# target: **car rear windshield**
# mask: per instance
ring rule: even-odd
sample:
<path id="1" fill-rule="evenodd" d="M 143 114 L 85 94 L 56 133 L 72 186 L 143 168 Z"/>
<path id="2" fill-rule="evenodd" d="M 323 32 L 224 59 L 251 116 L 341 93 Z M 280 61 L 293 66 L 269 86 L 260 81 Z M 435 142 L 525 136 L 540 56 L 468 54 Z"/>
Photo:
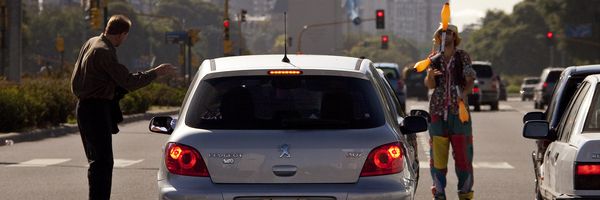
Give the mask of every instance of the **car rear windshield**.
<path id="1" fill-rule="evenodd" d="M 535 84 L 539 83 L 539 79 L 526 79 L 525 82 L 525 84 L 529 84 L 527 85 L 531 84 Z"/>
<path id="2" fill-rule="evenodd" d="M 480 65 L 474 64 L 476 65 L 472 65 L 473 68 L 476 72 L 478 78 L 490 78 L 493 76 L 493 72 L 491 66 L 487 65 Z"/>
<path id="3" fill-rule="evenodd" d="M 387 79 L 398 79 L 399 75 L 397 71 L 391 68 L 387 68 L 383 67 L 385 68 L 378 68 L 382 70 L 384 74 Z"/>
<path id="4" fill-rule="evenodd" d="M 377 127 L 383 125 L 384 121 L 381 107 L 374 89 L 369 81 L 363 79 L 334 76 L 238 76 L 209 79 L 201 82 L 192 99 L 185 122 L 190 127 L 205 129 L 360 129 Z"/>
<path id="5" fill-rule="evenodd" d="M 560 71 L 550 71 L 546 79 L 546 82 L 554 83 L 557 82 L 560 77 L 560 76 L 562 72 Z"/>
<path id="6" fill-rule="evenodd" d="M 588 111 L 583 131 L 583 133 L 593 132 L 595 133 L 600 132 L 600 92 L 599 87 L 600 89 L 600 84 L 595 86 L 596 87 L 593 99 L 592 97 L 592 102 L 589 110 Z"/>

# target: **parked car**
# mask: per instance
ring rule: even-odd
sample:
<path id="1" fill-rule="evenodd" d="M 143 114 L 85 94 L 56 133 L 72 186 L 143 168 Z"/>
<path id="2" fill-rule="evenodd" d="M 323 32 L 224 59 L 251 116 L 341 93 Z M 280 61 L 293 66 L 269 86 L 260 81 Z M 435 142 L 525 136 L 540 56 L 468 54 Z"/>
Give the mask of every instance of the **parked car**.
<path id="1" fill-rule="evenodd" d="M 545 68 L 542 72 L 540 77 L 540 81 L 534 89 L 534 109 L 543 109 L 550 101 L 554 87 L 559 78 L 561 73 L 565 68 Z"/>
<path id="2" fill-rule="evenodd" d="M 178 119 L 164 116 L 152 118 L 149 127 L 151 131 L 170 135 L 163 152 L 163 161 L 158 170 L 158 186 L 160 199 L 330 199 L 413 199 L 418 181 L 418 164 L 415 148 L 406 140 L 409 135 L 427 130 L 426 111 L 416 110 L 421 116 L 407 116 L 401 111 L 393 90 L 378 73 L 370 60 L 350 57 L 310 55 L 288 55 L 290 63 L 282 62 L 283 54 L 229 57 L 206 60 L 201 64 L 185 98 Z"/>
<path id="3" fill-rule="evenodd" d="M 538 77 L 524 77 L 522 83 L 520 87 L 520 96 L 522 101 L 531 100 L 533 100 L 534 94 L 534 89 L 536 85 L 540 82 L 540 78 Z"/>
<path id="4" fill-rule="evenodd" d="M 399 100 L 403 110 L 406 108 L 406 95 L 407 89 L 405 84 L 404 83 L 404 78 L 402 77 L 401 68 L 398 64 L 394 63 L 374 63 L 375 67 L 382 70 L 384 74 L 384 76 L 390 84 L 394 91 L 398 99 Z"/>
<path id="5" fill-rule="evenodd" d="M 428 89 L 425 85 L 424 83 L 424 79 L 427 75 L 426 72 L 419 72 L 415 71 L 412 67 L 405 67 L 403 71 L 406 86 L 407 90 L 406 96 L 409 98 L 414 97 L 421 101 L 426 101 L 429 99 L 428 96 Z M 411 66 L 413 65 L 408 65 Z"/>
<path id="6" fill-rule="evenodd" d="M 567 113 L 566 109 L 569 101 L 571 100 L 581 82 L 589 75 L 600 74 L 600 65 L 590 65 L 586 66 L 575 66 L 566 68 L 562 73 L 556 85 L 553 96 L 545 112 L 532 112 L 528 113 L 524 116 L 523 121 L 525 123 L 532 120 L 543 120 L 548 122 L 549 130 L 548 136 L 543 139 L 536 140 L 536 147 L 532 154 L 532 158 L 535 175 L 536 194 L 538 195 L 538 199 L 540 200 L 539 183 L 541 183 L 542 175 L 539 169 L 544 159 L 548 145 L 557 138 L 557 132 L 559 128 L 559 123 L 564 114 Z"/>
<path id="7" fill-rule="evenodd" d="M 491 110 L 498 110 L 499 106 L 500 86 L 499 82 L 493 70 L 492 66 L 490 62 L 474 61 L 472 63 L 473 68 L 476 72 L 476 78 L 474 87 L 472 93 L 468 95 L 468 99 L 469 105 L 473 105 L 475 111 L 480 111 L 480 105 L 490 105 Z"/>
<path id="8" fill-rule="evenodd" d="M 528 138 L 548 140 L 552 141 L 544 154 L 537 175 L 544 178 L 539 178 L 537 199 L 600 199 L 600 159 L 600 75 L 589 75 L 578 88 L 565 110 L 565 114 L 561 119 L 555 132 L 551 131 L 549 123 L 544 120 L 531 120 L 526 122 L 523 131 L 523 136 Z"/>

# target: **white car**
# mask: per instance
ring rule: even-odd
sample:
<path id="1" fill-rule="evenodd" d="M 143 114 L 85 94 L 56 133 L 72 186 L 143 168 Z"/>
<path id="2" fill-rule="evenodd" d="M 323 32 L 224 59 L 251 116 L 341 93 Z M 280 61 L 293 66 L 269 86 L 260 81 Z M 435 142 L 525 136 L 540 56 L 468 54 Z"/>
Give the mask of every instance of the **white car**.
<path id="1" fill-rule="evenodd" d="M 280 200 L 391 199 L 413 200 L 418 182 L 418 164 L 415 147 L 407 140 L 408 135 L 427 130 L 427 120 L 421 116 L 405 116 L 392 89 L 368 59 L 336 56 L 298 55 L 289 56 L 290 62 L 282 62 L 283 55 L 259 55 L 218 58 L 204 61 L 190 86 L 177 121 L 169 117 L 154 117 L 149 127 L 151 131 L 171 135 L 166 143 L 158 175 L 159 199 L 253 200 L 264 199 Z M 426 117 L 426 112 L 418 111 Z"/>
<path id="2" fill-rule="evenodd" d="M 545 152 L 543 161 L 540 167 L 540 179 L 538 199 L 600 199 L 600 84 L 600 75 L 590 75 L 579 85 L 577 90 L 570 102 L 556 130 L 557 139 L 550 144 Z M 523 131 L 523 137 L 534 139 L 551 139 L 552 135 L 549 130 L 548 122 L 543 120 L 530 120 L 525 123 Z"/>

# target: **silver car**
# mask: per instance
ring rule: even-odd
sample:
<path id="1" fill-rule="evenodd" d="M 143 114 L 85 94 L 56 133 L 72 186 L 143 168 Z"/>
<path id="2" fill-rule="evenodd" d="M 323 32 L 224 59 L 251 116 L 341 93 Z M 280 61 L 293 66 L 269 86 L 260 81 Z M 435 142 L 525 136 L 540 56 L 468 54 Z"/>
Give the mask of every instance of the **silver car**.
<path id="1" fill-rule="evenodd" d="M 365 59 L 335 56 L 300 55 L 288 56 L 291 63 L 282 62 L 283 55 L 263 55 L 219 58 L 204 61 L 190 86 L 177 120 L 167 117 L 154 117 L 150 124 L 150 131 L 171 134 L 164 148 L 163 160 L 158 173 L 159 199 L 186 199 L 257 200 L 262 199 L 285 200 L 304 199 L 308 200 L 365 199 L 414 199 L 418 178 L 418 163 L 414 147 L 406 141 L 407 135 L 427 130 L 426 111 L 414 110 L 415 116 L 406 116 L 400 112 L 398 102 L 391 87 L 378 74 L 371 61 Z"/>

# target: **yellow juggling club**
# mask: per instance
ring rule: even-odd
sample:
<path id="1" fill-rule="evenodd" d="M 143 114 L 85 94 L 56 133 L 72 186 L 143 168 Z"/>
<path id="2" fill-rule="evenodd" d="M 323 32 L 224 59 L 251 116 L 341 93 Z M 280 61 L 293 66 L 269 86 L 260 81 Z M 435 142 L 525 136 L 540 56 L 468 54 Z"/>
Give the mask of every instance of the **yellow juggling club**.
<path id="1" fill-rule="evenodd" d="M 449 3 L 445 3 L 442 9 L 441 13 L 441 17 L 442 29 L 443 29 L 442 34 L 442 38 L 439 51 L 437 52 L 443 52 L 444 48 L 444 43 L 446 36 L 446 30 L 447 30 L 450 19 L 450 7 Z M 415 64 L 414 68 L 417 72 L 421 72 L 428 68 L 431 63 L 431 58 L 427 58 L 425 59 L 420 61 Z"/>

